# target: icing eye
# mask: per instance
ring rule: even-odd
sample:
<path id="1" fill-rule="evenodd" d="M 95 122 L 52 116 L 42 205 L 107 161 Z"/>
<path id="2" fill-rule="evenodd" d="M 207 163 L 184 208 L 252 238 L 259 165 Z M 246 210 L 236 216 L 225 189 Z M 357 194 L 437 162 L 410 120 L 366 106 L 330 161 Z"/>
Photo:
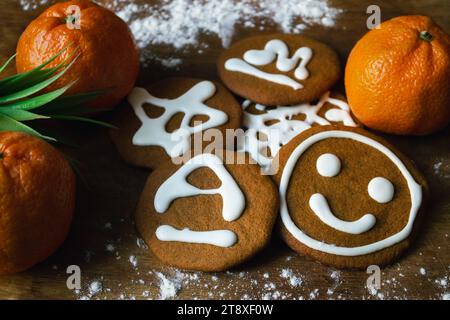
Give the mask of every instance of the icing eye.
<path id="1" fill-rule="evenodd" d="M 330 153 L 325 153 L 318 157 L 316 164 L 316 168 L 319 174 L 324 177 L 333 177 L 339 174 L 339 173 L 341 169 L 341 163 L 339 159 L 336 155 Z"/>
<path id="2" fill-rule="evenodd" d="M 390 202 L 393 198 L 394 194 L 394 187 L 392 183 L 387 179 L 382 177 L 376 177 L 371 180 L 368 185 L 368 192 L 370 197 L 376 201 L 380 203 L 386 203 Z"/>

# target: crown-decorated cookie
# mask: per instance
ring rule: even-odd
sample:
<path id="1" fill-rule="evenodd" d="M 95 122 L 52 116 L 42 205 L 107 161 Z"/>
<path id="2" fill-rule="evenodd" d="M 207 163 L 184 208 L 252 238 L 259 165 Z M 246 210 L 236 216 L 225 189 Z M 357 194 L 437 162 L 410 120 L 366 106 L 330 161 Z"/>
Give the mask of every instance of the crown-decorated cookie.
<path id="1" fill-rule="evenodd" d="M 217 64 L 219 75 L 226 86 L 235 93 L 252 101 L 266 105 L 289 105 L 316 100 L 333 85 L 339 78 L 341 73 L 339 60 L 337 55 L 330 47 L 316 40 L 299 35 L 275 34 L 247 38 L 234 44 L 220 55 Z"/>

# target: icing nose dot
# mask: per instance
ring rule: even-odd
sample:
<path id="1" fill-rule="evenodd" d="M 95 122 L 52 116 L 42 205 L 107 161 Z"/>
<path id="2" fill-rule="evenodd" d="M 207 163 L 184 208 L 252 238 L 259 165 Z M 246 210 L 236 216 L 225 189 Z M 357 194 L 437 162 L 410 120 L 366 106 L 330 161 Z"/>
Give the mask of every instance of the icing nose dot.
<path id="1" fill-rule="evenodd" d="M 317 171 L 321 176 L 326 177 L 333 177 L 339 174 L 339 173 L 341 169 L 341 162 L 337 156 L 333 154 L 329 153 L 325 153 L 318 157 L 316 164 L 316 167 Z"/>
<path id="2" fill-rule="evenodd" d="M 387 179 L 382 177 L 376 177 L 371 180 L 368 185 L 368 192 L 370 197 L 376 201 L 380 203 L 386 203 L 390 202 L 393 198 L 394 194 L 394 187 L 392 183 Z"/>

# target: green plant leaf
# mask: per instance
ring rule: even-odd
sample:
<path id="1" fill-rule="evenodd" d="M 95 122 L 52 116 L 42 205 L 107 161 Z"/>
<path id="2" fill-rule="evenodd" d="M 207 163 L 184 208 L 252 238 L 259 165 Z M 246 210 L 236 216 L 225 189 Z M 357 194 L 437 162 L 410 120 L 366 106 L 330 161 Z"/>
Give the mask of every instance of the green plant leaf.
<path id="1" fill-rule="evenodd" d="M 77 53 L 78 49 L 77 47 L 66 59 L 61 62 L 56 66 L 51 68 L 41 69 L 42 65 L 28 72 L 11 76 L 15 79 L 8 80 L 8 78 L 0 81 L 0 91 L 1 95 L 5 95 L 19 91 L 28 88 L 41 82 L 47 79 L 58 71 L 62 68 L 67 67 L 67 62 Z M 51 58 L 49 61 L 53 61 L 59 54 L 55 55 L 57 56 Z M 48 63 L 46 61 L 45 65 Z"/>
<path id="2" fill-rule="evenodd" d="M 78 54 L 63 70 L 58 73 L 54 76 L 37 84 L 25 89 L 0 98 L 0 104 L 4 104 L 25 98 L 38 92 L 47 87 L 53 83 L 61 77 L 76 61 L 79 56 Z"/>
<path id="3" fill-rule="evenodd" d="M 101 90 L 99 91 L 77 94 L 70 96 L 62 96 L 47 104 L 42 106 L 39 110 L 39 113 L 44 114 L 51 114 L 58 115 L 56 114 L 69 115 L 78 115 L 95 112 L 109 111 L 113 109 L 109 108 L 99 109 L 94 110 L 89 106 L 85 104 L 110 90 Z"/>
<path id="4" fill-rule="evenodd" d="M 48 78 L 47 74 L 51 69 L 46 69 L 44 70 L 35 70 L 32 75 L 30 71 L 25 73 L 15 74 L 9 77 L 0 80 L 0 96 L 4 96 L 14 92 L 26 88 L 26 84 L 31 83 L 35 84 L 44 80 Z"/>
<path id="5" fill-rule="evenodd" d="M 4 109 L 12 109 L 29 110 L 33 110 L 53 101 L 65 93 L 69 89 L 72 83 L 61 88 L 48 93 L 44 94 L 25 100 L 15 102 L 5 105 L 0 105 L 0 113 Z"/>
<path id="6" fill-rule="evenodd" d="M 57 58 L 61 54 L 65 51 L 67 47 L 58 53 L 53 57 L 39 66 L 27 72 L 13 75 L 2 80 L 0 80 L 0 96 L 7 95 L 28 88 L 41 82 L 45 80 L 49 77 L 55 73 L 60 69 L 66 66 L 68 61 L 71 59 L 78 50 L 78 47 L 63 61 L 56 66 L 55 67 L 42 69 Z"/>
<path id="7" fill-rule="evenodd" d="M 14 120 L 19 121 L 27 121 L 39 119 L 47 119 L 50 117 L 46 116 L 37 114 L 24 110 L 17 109 L 1 108 L 0 110 L 0 114 L 2 114 L 14 119 Z"/>
<path id="8" fill-rule="evenodd" d="M 110 128 L 116 129 L 117 127 L 108 123 L 101 121 L 89 118 L 76 116 L 72 115 L 51 115 L 49 116 L 53 119 L 68 120 L 79 121 L 94 124 L 105 127 Z"/>
<path id="9" fill-rule="evenodd" d="M 90 101 L 110 90 L 110 89 L 78 94 L 71 96 L 63 96 L 66 91 L 73 85 L 73 83 L 47 93 L 38 95 L 39 91 L 44 89 L 51 85 L 67 72 L 80 56 L 78 47 L 61 62 L 56 67 L 45 68 L 66 50 L 72 44 L 70 44 L 47 61 L 30 71 L 10 76 L 0 80 L 0 131 L 7 130 L 25 132 L 47 140 L 57 141 L 53 138 L 42 134 L 21 122 L 33 120 L 53 118 L 63 120 L 69 120 L 85 122 L 111 128 L 116 128 L 105 122 L 80 116 L 79 115 L 85 113 L 92 113 L 92 109 L 85 104 Z M 0 67 L 0 73 L 6 69 L 10 62 L 14 59 L 15 55 Z M 95 109 L 96 112 L 103 111 L 100 109 Z"/>
<path id="10" fill-rule="evenodd" d="M 0 67 L 0 73 L 2 73 L 13 59 L 16 57 L 16 54 L 15 54 L 9 58 L 4 64 L 4 65 Z"/>
<path id="11" fill-rule="evenodd" d="M 53 141 L 57 141 L 54 138 L 40 134 L 40 133 L 28 126 L 5 115 L 1 114 L 0 115 L 0 131 L 18 131 L 27 133 L 38 137 L 43 139 Z"/>

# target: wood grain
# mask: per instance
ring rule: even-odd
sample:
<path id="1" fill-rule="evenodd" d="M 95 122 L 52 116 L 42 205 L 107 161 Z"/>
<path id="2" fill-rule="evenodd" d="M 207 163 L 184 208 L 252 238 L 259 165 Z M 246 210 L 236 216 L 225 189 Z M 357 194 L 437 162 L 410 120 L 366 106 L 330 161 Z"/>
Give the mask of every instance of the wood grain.
<path id="1" fill-rule="evenodd" d="M 79 148 L 63 150 L 79 161 L 83 179 L 79 184 L 77 211 L 70 236 L 60 250 L 46 261 L 28 271 L 17 275 L 0 277 L 0 299 L 75 299 L 85 297 L 96 299 L 156 299 L 160 297 L 161 274 L 170 279 L 180 288 L 176 298 L 231 299 L 253 298 L 356 299 L 438 299 L 449 292 L 450 256 L 449 236 L 450 230 L 450 168 L 449 129 L 434 135 L 418 138 L 384 136 L 414 160 L 430 182 L 432 196 L 423 228 L 413 247 L 398 262 L 382 270 L 382 287 L 377 294 L 371 295 L 366 287 L 367 273 L 359 271 L 337 271 L 295 254 L 275 237 L 270 246 L 250 262 L 226 273 L 215 274 L 187 273 L 162 266 L 140 243 L 131 217 L 148 172 L 125 165 L 114 149 L 105 131 L 81 126 L 65 126 L 67 136 L 80 144 Z M 447 0 L 375 1 L 371 0 L 355 1 L 334 0 L 329 3 L 344 10 L 334 28 L 313 27 L 306 30 L 305 34 L 330 44 L 338 51 L 343 62 L 354 44 L 366 31 L 366 7 L 372 3 L 381 6 L 383 21 L 397 15 L 422 14 L 430 16 L 450 33 L 450 4 Z M 181 55 L 184 61 L 179 70 L 167 69 L 151 62 L 141 70 L 140 82 L 144 84 L 163 77 L 177 74 L 216 79 L 214 62 L 221 49 L 219 38 L 209 36 L 204 39 L 211 45 L 202 55 L 186 52 Z M 24 12 L 17 1 L 6 0 L 0 6 L 0 62 L 13 53 L 19 36 L 26 26 L 42 9 Z M 77 293 L 66 288 L 66 267 L 73 264 L 79 265 L 82 271 L 82 290 Z M 173 48 L 154 46 L 151 53 L 164 57 L 173 55 Z M 95 295 L 89 295 L 89 284 L 98 280 L 104 289 Z M 234 40 L 243 38 L 256 32 L 239 28 Z M 302 279 L 301 285 L 293 286 L 288 279 Z M 286 279 L 282 275 L 282 269 L 292 270 L 292 275 L 285 271 Z M 134 256 L 137 262 L 135 266 L 129 260 Z M 342 81 L 338 88 L 343 92 Z M 424 268 L 425 274 L 421 274 L 420 268 Z"/>

